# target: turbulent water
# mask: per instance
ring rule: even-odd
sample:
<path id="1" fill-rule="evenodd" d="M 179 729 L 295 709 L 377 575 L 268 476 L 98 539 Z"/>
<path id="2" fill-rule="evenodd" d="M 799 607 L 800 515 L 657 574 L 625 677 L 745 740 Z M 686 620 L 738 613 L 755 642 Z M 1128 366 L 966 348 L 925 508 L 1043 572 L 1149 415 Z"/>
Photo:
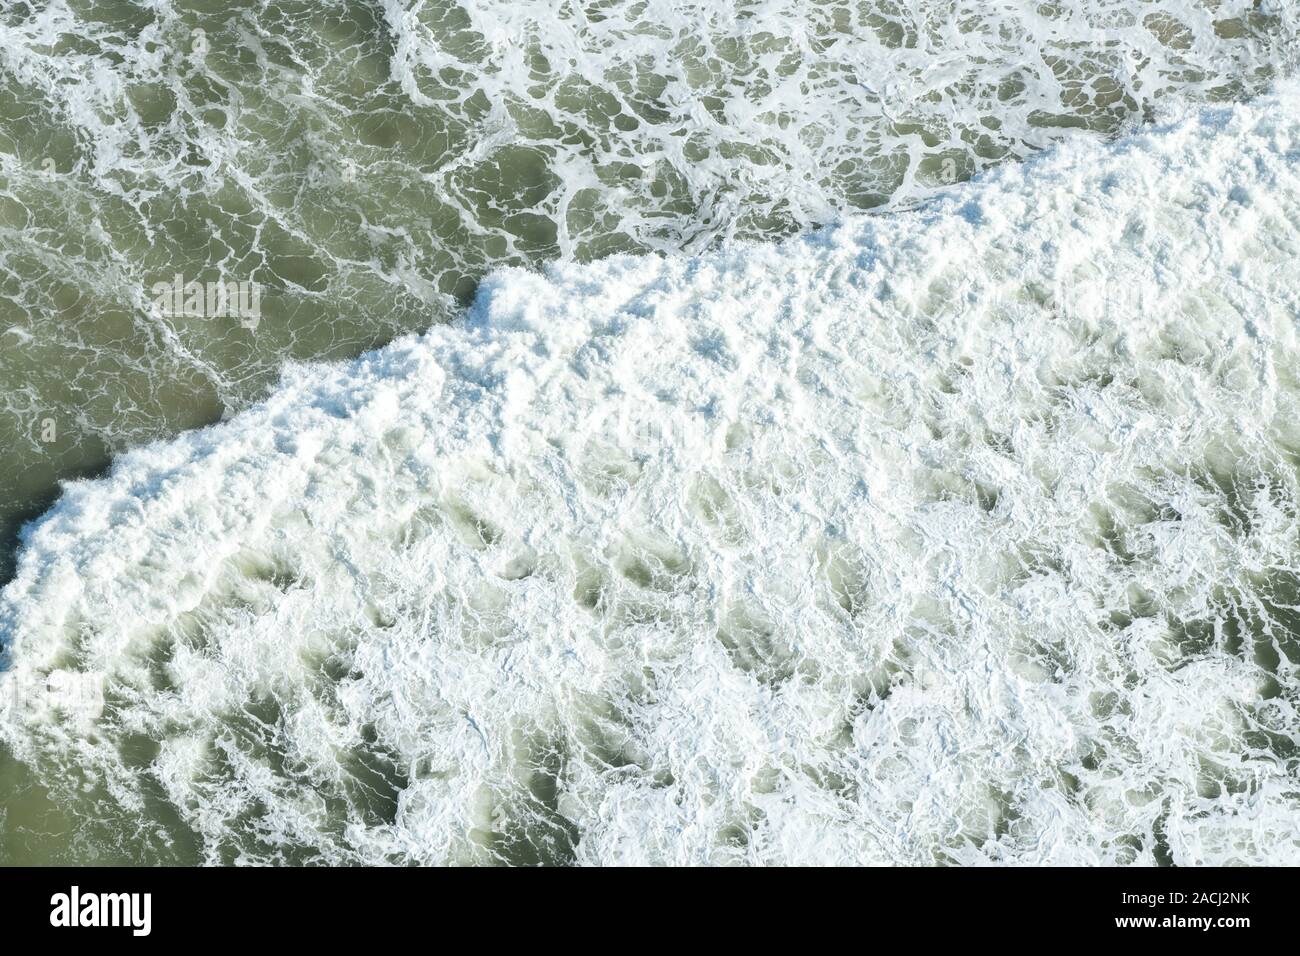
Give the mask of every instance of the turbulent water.
<path id="1" fill-rule="evenodd" d="M 0 603 L 0 860 L 9 862 L 1300 863 L 1300 355 L 1300 89 L 1293 84 L 1300 12 L 1293 2 L 809 2 L 389 3 L 9 3 L 0 9 L 0 515 L 11 530 L 51 505 L 60 479 L 114 467 L 106 478 L 73 484 L 30 526 Z M 161 314 L 150 290 L 171 278 L 258 283 L 258 321 Z"/>
<path id="2" fill-rule="evenodd" d="M 0 598 L 10 656 L 4 733 L 11 746 L 101 821 L 127 810 L 138 853 L 219 861 L 798 862 L 1296 862 L 1300 857 L 1296 704 L 1300 703 L 1300 351 L 1300 88 L 1246 107 L 1222 108 L 1109 148 L 1070 149 L 991 177 L 919 212 L 851 221 L 808 238 L 688 259 L 635 258 L 493 275 L 465 319 L 340 366 L 295 368 L 268 401 L 222 425 L 123 456 L 107 480 L 76 485 L 29 533 L 18 575 Z"/>
<path id="3" fill-rule="evenodd" d="M 697 251 L 718 238 L 772 239 L 832 221 L 853 208 L 904 206 L 991 163 L 1020 159 L 1064 137 L 1114 133 L 1151 118 L 1166 100 L 1227 101 L 1259 93 L 1296 59 L 1295 0 L 748 0 L 601 0 L 551 3 L 538 0 L 247 1 L 3 0 L 0 4 L 0 473 L 0 579 L 7 578 L 16 523 L 49 505 L 59 479 L 101 471 L 113 452 L 211 420 L 260 398 L 287 359 L 345 358 L 451 316 L 489 268 L 640 251 Z M 256 281 L 264 287 L 260 323 L 160 316 L 151 307 L 150 287 L 177 274 L 191 281 Z"/>

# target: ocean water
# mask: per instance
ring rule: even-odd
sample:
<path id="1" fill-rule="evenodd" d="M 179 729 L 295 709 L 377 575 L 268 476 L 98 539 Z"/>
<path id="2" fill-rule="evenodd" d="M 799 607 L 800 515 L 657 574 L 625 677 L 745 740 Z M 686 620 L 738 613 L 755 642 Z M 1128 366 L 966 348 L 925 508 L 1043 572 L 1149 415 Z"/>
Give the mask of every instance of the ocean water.
<path id="1" fill-rule="evenodd" d="M 538 2 L 534 0 L 305 0 L 301 2 L 13 0 L 0 6 L 0 468 L 0 580 L 9 577 L 17 527 L 52 503 L 61 480 L 100 473 L 116 452 L 220 418 L 263 396 L 286 361 L 343 359 L 455 315 L 490 268 L 641 252 L 692 253 L 724 239 L 770 240 L 810 229 L 858 209 L 906 207 L 954 181 L 1078 135 L 1113 135 L 1154 119 L 1163 102 L 1233 102 L 1260 93 L 1296 59 L 1294 0 L 923 0 Z M 158 315 L 150 289 L 178 275 L 188 282 L 251 281 L 263 287 L 260 322 Z"/>
<path id="2" fill-rule="evenodd" d="M 0 858 L 7 862 L 832 863 L 1203 863 L 1300 861 L 1300 527 L 1300 378 L 1300 90 L 1293 83 L 1300 10 L 1286 2 L 644 3 L 12 3 L 0 13 L 0 499 L 10 543 L 0 606 Z M 152 290 L 173 278 L 259 284 L 257 321 L 162 314 Z"/>

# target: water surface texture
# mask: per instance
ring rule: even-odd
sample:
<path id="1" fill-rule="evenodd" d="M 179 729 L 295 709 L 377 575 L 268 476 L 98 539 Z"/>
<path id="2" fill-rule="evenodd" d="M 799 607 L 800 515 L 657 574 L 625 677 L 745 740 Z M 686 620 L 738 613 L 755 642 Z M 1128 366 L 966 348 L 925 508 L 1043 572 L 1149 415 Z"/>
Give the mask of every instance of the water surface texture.
<path id="1" fill-rule="evenodd" d="M 533 2 L 129 2 L 56 0 L 49 3 L 7 2 L 0 11 L 0 464 L 0 577 L 7 576 L 16 524 L 50 503 L 57 479 L 98 472 L 115 451 L 219 417 L 262 395 L 287 359 L 343 358 L 451 316 L 493 266 L 651 250 L 699 250 L 717 238 L 775 239 L 852 210 L 909 204 L 941 185 L 1079 133 L 1110 134 L 1150 118 L 1163 99 L 1235 100 L 1260 91 L 1294 53 L 1295 5 L 1286 2 L 942 0 L 938 2 Z M 152 308 L 151 286 L 179 274 L 187 281 L 255 280 L 265 289 L 257 328 L 230 319 L 166 317 Z"/>
<path id="2" fill-rule="evenodd" d="M 1291 862 L 1297 860 L 1297 448 L 1297 133 L 1297 6 L 1282 2 L 661 2 L 520 3 L 8 3 L 0 15 L 0 575 L 2 859 L 8 862 Z M 257 319 L 166 315 L 152 289 L 176 277 L 258 283 Z"/>

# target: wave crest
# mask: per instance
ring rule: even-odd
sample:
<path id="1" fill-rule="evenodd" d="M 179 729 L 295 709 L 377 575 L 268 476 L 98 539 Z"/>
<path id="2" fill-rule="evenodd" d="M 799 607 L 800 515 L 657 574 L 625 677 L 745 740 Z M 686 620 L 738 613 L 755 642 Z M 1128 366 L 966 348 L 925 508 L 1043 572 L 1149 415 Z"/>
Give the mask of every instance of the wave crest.
<path id="1" fill-rule="evenodd" d="M 1249 106 L 1220 108 L 1105 148 L 1079 145 L 992 175 L 916 212 L 859 220 L 779 245 L 734 248 L 695 259 L 630 258 L 491 276 L 465 322 L 401 341 L 349 364 L 293 369 L 271 399 L 224 424 L 123 455 L 108 478 L 69 486 L 59 504 L 28 530 L 17 576 L 0 597 L 6 742 L 97 818 L 165 805 L 175 823 L 143 838 L 163 857 L 185 844 L 209 862 L 833 862 L 1280 863 L 1300 860 L 1295 784 L 1300 612 L 1296 249 L 1300 249 L 1300 92 L 1291 87 Z"/>

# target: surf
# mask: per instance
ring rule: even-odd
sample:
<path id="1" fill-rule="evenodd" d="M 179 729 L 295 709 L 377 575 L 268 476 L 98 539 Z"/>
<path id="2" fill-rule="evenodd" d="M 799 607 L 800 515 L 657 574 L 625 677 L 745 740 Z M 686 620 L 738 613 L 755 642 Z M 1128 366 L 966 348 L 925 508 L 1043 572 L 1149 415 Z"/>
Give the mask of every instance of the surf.
<path id="1" fill-rule="evenodd" d="M 51 511 L 27 527 L 16 576 L 0 595 L 2 740 L 87 819 L 121 819 L 146 853 L 214 863 L 1288 863 L 1300 859 L 1294 781 L 1299 422 L 1294 257 L 1300 245 L 1300 92 L 1286 84 L 1252 103 L 1205 108 L 1109 144 L 1070 142 L 894 215 L 857 217 L 784 243 L 735 244 L 695 257 L 630 256 L 492 273 L 463 318 L 341 364 L 293 365 L 267 400 L 220 424 L 122 454 L 104 479 L 70 484 Z M 91 691 L 25 699 L 14 689 L 51 684 Z"/>

